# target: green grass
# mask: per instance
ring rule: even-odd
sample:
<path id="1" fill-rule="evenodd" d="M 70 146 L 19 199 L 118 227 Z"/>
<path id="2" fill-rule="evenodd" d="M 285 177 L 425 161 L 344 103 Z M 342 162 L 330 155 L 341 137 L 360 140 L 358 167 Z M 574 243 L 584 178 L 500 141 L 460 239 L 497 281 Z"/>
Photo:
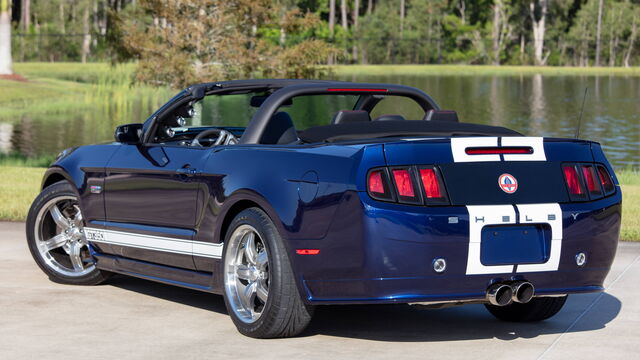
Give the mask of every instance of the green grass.
<path id="1" fill-rule="evenodd" d="M 45 168 L 35 167 L 29 167 L 23 166 L 0 166 L 0 220 L 19 221 L 24 221 L 30 205 L 39 192 L 39 188 Z M 623 213 L 620 239 L 627 241 L 640 241 L 640 171 L 623 170 L 617 172 L 621 185 L 623 196 Z M 19 160 L 15 160 L 15 164 L 19 164 Z"/>
<path id="2" fill-rule="evenodd" d="M 19 221 L 24 221 L 32 201 L 37 196 L 42 178 L 45 168 L 15 167 L 2 166 L 0 169 L 0 220 Z"/>
<path id="3" fill-rule="evenodd" d="M 573 75 L 595 75 L 636 76 L 640 76 L 640 67 L 620 68 L 596 67 L 552 67 L 530 66 L 501 66 L 479 65 L 340 65 L 329 67 L 333 74 L 341 76 L 356 76 L 360 75 L 365 76 L 387 75 L 403 76 L 452 75 L 527 75 L 540 74 L 554 76 Z"/>
<path id="4" fill-rule="evenodd" d="M 98 110 L 104 112 L 109 109 L 113 118 L 132 118 L 131 113 L 136 102 L 144 104 L 155 103 L 160 99 L 168 99 L 177 91 L 167 88 L 136 85 L 132 82 L 135 64 L 123 64 L 114 66 L 104 63 L 90 63 L 86 64 L 72 63 L 15 63 L 14 70 L 19 74 L 27 78 L 29 82 L 19 82 L 0 79 L 0 120 L 11 122 L 26 115 L 34 116 Z"/>

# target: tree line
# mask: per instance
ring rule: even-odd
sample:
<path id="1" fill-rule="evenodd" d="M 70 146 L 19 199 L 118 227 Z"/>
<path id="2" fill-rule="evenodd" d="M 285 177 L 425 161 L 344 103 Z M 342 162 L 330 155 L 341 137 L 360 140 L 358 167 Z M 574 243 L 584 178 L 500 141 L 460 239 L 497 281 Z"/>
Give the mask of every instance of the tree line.
<path id="1" fill-rule="evenodd" d="M 156 76 L 158 61 L 183 62 L 169 66 L 193 79 L 211 75 L 240 76 L 257 72 L 269 75 L 308 76 L 320 64 L 467 64 L 577 66 L 637 66 L 640 19 L 640 0 L 271 0 L 12 0 L 1 0 L 10 16 L 13 58 L 22 61 L 129 61 L 137 58 L 141 64 L 138 74 L 141 80 L 150 78 L 166 83 L 168 74 Z"/>

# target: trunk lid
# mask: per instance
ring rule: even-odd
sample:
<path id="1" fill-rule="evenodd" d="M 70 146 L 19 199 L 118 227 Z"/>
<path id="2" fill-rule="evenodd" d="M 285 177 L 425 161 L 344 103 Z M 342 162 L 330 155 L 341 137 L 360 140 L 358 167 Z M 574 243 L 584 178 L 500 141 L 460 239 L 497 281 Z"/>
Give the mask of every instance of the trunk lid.
<path id="1" fill-rule="evenodd" d="M 571 139 L 560 139 L 533 137 L 456 137 L 452 138 L 408 139 L 404 141 L 384 144 L 384 153 L 388 166 L 436 165 L 440 170 L 444 184 L 452 205 L 524 204 L 566 202 L 570 201 L 562 169 L 562 163 L 581 162 L 594 162 L 591 150 L 591 142 Z M 516 150 L 529 149 L 528 153 L 499 154 L 509 147 Z"/>

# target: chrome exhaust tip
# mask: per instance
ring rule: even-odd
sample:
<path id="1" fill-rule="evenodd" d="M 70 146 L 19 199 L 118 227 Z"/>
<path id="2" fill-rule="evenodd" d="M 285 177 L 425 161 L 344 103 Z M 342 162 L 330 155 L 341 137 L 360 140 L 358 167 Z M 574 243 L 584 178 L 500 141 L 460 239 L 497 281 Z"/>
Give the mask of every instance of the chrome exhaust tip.
<path id="1" fill-rule="evenodd" d="M 512 292 L 512 301 L 515 302 L 524 304 L 529 302 L 533 297 L 535 293 L 535 288 L 530 282 L 526 281 L 518 281 L 511 284 Z"/>
<path id="2" fill-rule="evenodd" d="M 511 303 L 513 295 L 513 291 L 511 286 L 504 284 L 499 283 L 492 285 L 487 289 L 486 296 L 490 304 L 497 306 L 505 306 Z"/>

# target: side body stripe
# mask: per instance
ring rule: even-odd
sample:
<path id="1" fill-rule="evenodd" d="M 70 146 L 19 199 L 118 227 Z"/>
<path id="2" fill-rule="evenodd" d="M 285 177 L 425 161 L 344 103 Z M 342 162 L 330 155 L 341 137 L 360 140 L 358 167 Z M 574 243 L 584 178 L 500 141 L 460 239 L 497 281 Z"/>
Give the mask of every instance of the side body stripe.
<path id="1" fill-rule="evenodd" d="M 203 257 L 220 259 L 222 255 L 223 244 L 218 244 L 179 239 L 147 235 L 127 232 L 85 227 L 84 230 L 88 241 L 92 242 L 132 247 L 151 250 L 168 252 L 178 254 L 198 256 Z"/>

